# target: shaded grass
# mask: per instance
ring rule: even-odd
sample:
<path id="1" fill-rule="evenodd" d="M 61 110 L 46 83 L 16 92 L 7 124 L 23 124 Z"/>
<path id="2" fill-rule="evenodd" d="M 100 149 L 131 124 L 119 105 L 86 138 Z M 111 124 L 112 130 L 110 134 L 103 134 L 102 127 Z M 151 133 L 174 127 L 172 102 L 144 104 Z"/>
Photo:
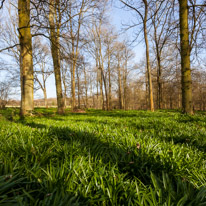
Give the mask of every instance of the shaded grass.
<path id="1" fill-rule="evenodd" d="M 4 184 L 8 183 L 4 178 L 11 174 L 18 179 L 12 177 L 10 181 L 16 184 L 7 186 L 10 190 L 18 190 L 18 196 L 4 190 L 0 195 L 0 205 L 12 201 L 16 204 L 33 205 L 179 205 L 206 205 L 205 193 L 206 174 L 205 167 L 206 163 L 205 158 L 205 116 L 200 114 L 193 117 L 188 117 L 174 111 L 170 112 L 161 111 L 153 113 L 144 111 L 116 111 L 108 112 L 92 110 L 82 114 L 72 114 L 68 112 L 65 116 L 55 115 L 55 110 L 37 109 L 32 117 L 20 120 L 18 116 L 18 111 L 8 110 L 1 111 L 2 116 L 0 124 L 1 130 L 0 157 L 1 165 L 0 170 Z M 12 118 L 8 122 L 10 114 Z"/>

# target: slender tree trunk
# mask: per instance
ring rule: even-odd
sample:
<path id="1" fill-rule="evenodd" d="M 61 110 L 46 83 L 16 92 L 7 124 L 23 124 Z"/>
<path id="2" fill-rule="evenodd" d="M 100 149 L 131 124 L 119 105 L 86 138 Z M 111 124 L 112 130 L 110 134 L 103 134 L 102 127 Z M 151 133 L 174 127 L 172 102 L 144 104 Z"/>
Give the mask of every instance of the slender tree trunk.
<path id="1" fill-rule="evenodd" d="M 124 87 L 123 85 L 124 89 L 124 94 L 123 98 L 124 102 L 123 100 L 124 110 L 128 109 L 127 108 L 127 90 L 126 79 L 126 75 L 125 73 L 123 79 L 123 83 Z"/>
<path id="2" fill-rule="evenodd" d="M 101 66 L 101 72 L 104 85 L 105 90 L 106 102 L 106 109 L 109 110 L 109 105 L 108 98 L 107 87 L 106 80 L 105 76 L 103 72 L 103 68 Z"/>
<path id="3" fill-rule="evenodd" d="M 64 104 L 62 90 L 61 77 L 60 66 L 60 62 L 59 43 L 59 35 L 58 37 L 59 29 L 57 25 L 56 25 L 55 24 L 55 9 L 56 9 L 54 0 L 50 0 L 50 4 L 49 9 L 50 9 L 49 14 L 50 34 L 51 46 L 51 50 L 54 68 L 55 80 L 56 86 L 57 104 L 58 108 L 58 112 L 59 114 L 63 114 L 64 112 Z M 56 23 L 57 24 L 57 21 Z"/>
<path id="4" fill-rule="evenodd" d="M 111 75 L 110 60 L 110 54 L 108 51 L 108 73 L 109 87 L 108 102 L 108 110 L 111 110 L 112 106 L 111 95 Z"/>
<path id="5" fill-rule="evenodd" d="M 43 90 L 44 96 L 44 103 L 46 108 L 48 108 L 48 104 L 47 97 L 46 87 L 44 87 L 44 92 Z"/>
<path id="6" fill-rule="evenodd" d="M 83 1 L 82 0 L 81 8 L 78 15 L 78 28 L 76 37 L 73 34 L 73 24 L 72 19 L 71 17 L 70 23 L 70 32 L 72 40 L 72 54 L 73 58 L 72 69 L 73 72 L 72 73 L 73 77 L 72 75 L 72 110 L 74 110 L 76 102 L 75 99 L 75 74 L 76 66 L 78 58 L 79 52 L 79 44 L 80 30 L 82 22 L 82 14 L 85 2 Z M 72 2 L 70 2 L 69 11 L 71 16 L 72 16 Z M 74 41 L 76 39 L 76 46 L 74 42 Z M 78 103 L 79 101 L 79 96 L 78 98 Z"/>
<path id="7" fill-rule="evenodd" d="M 146 73 L 145 77 L 146 87 L 146 99 L 145 97 L 146 109 L 150 108 L 149 107 L 149 101 L 148 88 L 148 77 Z M 146 67 L 145 70 L 147 70 Z"/>
<path id="8" fill-rule="evenodd" d="M 80 84 L 79 75 L 78 66 L 76 70 L 77 78 L 77 82 L 78 96 L 78 109 L 80 109 Z"/>
<path id="9" fill-rule="evenodd" d="M 119 94 L 119 108 L 122 109 L 123 107 L 122 91 L 122 87 L 121 76 L 121 71 L 120 64 L 119 60 L 120 61 L 118 56 L 118 80 Z"/>
<path id="10" fill-rule="evenodd" d="M 96 84 L 97 88 L 97 108 L 99 108 L 99 71 L 98 58 L 97 53 L 96 56 L 96 62 L 97 76 L 97 86 Z"/>
<path id="11" fill-rule="evenodd" d="M 75 88 L 75 68 L 76 67 L 72 66 L 71 79 L 72 94 L 72 107 L 71 105 L 72 111 L 75 109 L 76 105 Z"/>
<path id="12" fill-rule="evenodd" d="M 100 101 L 102 108 L 103 111 L 104 109 L 104 99 L 103 88 L 103 84 L 102 75 L 101 68 L 99 68 L 100 76 Z"/>
<path id="13" fill-rule="evenodd" d="M 181 53 L 181 71 L 182 77 L 181 75 L 182 91 L 182 107 L 183 113 L 192 114 L 193 114 L 193 110 L 192 93 L 192 81 L 191 77 L 190 60 L 190 50 L 189 39 L 188 20 L 188 7 L 187 0 L 179 0 L 179 11 L 180 27 Z"/>
<path id="14" fill-rule="evenodd" d="M 103 86 L 103 79 L 101 65 L 100 55 L 96 56 L 98 57 L 97 62 L 98 60 L 98 71 L 99 75 L 100 87 L 100 105 L 102 108 L 103 111 L 104 109 L 104 101 Z"/>
<path id="15" fill-rule="evenodd" d="M 23 116 L 27 114 L 27 112 L 33 110 L 34 106 L 33 95 L 33 87 L 34 83 L 33 70 L 32 49 L 32 38 L 30 28 L 30 0 L 18 0 L 18 5 L 19 25 L 19 31 L 20 51 L 20 63 L 21 83 L 21 109 L 20 113 L 22 117 Z"/>
<path id="16" fill-rule="evenodd" d="M 158 87 L 157 92 L 158 90 L 157 97 L 157 103 L 158 109 L 161 109 L 162 105 L 162 91 L 161 76 L 162 73 L 161 68 L 161 61 L 159 52 L 158 45 L 156 45 L 157 59 L 157 65 L 158 63 L 157 67 L 158 65 L 157 72 L 157 85 Z"/>
<path id="17" fill-rule="evenodd" d="M 66 110 L 67 107 L 67 90 L 65 78 L 63 82 L 64 90 L 64 106 Z"/>
<path id="18" fill-rule="evenodd" d="M 47 95 L 46 85 L 46 81 L 44 77 L 44 74 L 43 76 L 43 87 L 44 99 L 44 103 L 46 108 L 48 108 L 48 104 Z"/>
<path id="19" fill-rule="evenodd" d="M 91 102 L 92 100 L 91 104 L 93 104 L 92 107 L 95 108 L 95 96 L 93 90 L 92 81 L 92 77 L 90 72 L 90 95 L 92 98 Z"/>
<path id="20" fill-rule="evenodd" d="M 125 67 L 123 79 L 124 94 L 124 108 L 126 111 L 128 102 L 127 99 L 127 58 L 125 62 Z"/>
<path id="21" fill-rule="evenodd" d="M 102 105 L 103 103 L 102 108 L 104 111 L 104 102 L 103 87 L 103 82 L 104 84 L 105 93 L 106 99 L 106 108 L 108 111 L 108 95 L 107 88 L 106 79 L 104 73 L 104 65 L 103 63 L 104 59 L 103 61 L 102 51 L 101 40 L 98 41 L 100 41 L 99 48 L 99 56 L 100 54 L 99 58 L 99 62 L 101 74 L 102 84 L 102 94 L 103 100 Z"/>
<path id="22" fill-rule="evenodd" d="M 43 66 L 42 69 L 42 73 L 43 87 L 42 87 L 40 83 L 40 85 L 43 91 L 44 97 L 44 104 L 47 109 L 48 107 L 47 93 L 46 86 L 46 81 L 44 73 L 44 70 L 45 66 Z"/>
<path id="23" fill-rule="evenodd" d="M 86 109 L 88 106 L 88 93 L 87 82 L 86 69 L 84 64 L 84 75 L 85 89 L 86 103 Z"/>
<path id="24" fill-rule="evenodd" d="M 66 93 L 65 91 L 64 98 L 64 106 L 66 110 L 67 107 L 67 98 Z"/>
<path id="25" fill-rule="evenodd" d="M 146 49 L 146 55 L 147 71 L 148 78 L 149 94 L 149 99 L 150 109 L 153 113 L 154 109 L 153 92 L 152 81 L 151 72 L 150 63 L 149 50 L 149 46 L 147 32 L 147 23 L 148 7 L 147 2 L 148 1 L 144 0 L 145 8 L 144 25 L 144 34 Z"/>

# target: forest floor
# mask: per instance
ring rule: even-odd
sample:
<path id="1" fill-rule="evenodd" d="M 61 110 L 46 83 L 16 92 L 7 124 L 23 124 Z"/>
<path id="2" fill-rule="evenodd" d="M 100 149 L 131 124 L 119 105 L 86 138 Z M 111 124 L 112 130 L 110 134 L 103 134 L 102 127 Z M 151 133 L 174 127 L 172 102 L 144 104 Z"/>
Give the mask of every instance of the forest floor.
<path id="1" fill-rule="evenodd" d="M 57 115 L 54 108 L 50 109 L 35 109 L 34 113 L 24 119 L 20 119 L 18 109 L 9 108 L 0 111 L 0 205 L 39 205 L 52 206 L 81 205 L 111 205 L 174 206 L 190 206 L 206 205 L 206 114 L 200 113 L 193 116 L 184 115 L 177 111 L 157 111 L 153 113 L 148 111 L 113 111 L 109 112 L 97 110 L 89 110 L 84 113 L 72 113 L 68 111 L 64 116 Z"/>

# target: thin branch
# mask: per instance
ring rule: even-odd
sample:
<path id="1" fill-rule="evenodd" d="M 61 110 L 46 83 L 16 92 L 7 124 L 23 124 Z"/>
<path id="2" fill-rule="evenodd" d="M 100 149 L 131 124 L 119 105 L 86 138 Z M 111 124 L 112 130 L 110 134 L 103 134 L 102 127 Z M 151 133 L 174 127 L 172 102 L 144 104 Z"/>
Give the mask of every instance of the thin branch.
<path id="1" fill-rule="evenodd" d="M 3 7 L 3 3 L 4 5 L 5 0 L 2 0 L 1 3 L 0 9 L 4 8 Z"/>
<path id="2" fill-rule="evenodd" d="M 0 53 L 6 50 L 8 50 L 18 46 L 20 46 L 20 44 L 15 44 L 15 45 L 8 47 L 5 48 L 0 50 Z"/>

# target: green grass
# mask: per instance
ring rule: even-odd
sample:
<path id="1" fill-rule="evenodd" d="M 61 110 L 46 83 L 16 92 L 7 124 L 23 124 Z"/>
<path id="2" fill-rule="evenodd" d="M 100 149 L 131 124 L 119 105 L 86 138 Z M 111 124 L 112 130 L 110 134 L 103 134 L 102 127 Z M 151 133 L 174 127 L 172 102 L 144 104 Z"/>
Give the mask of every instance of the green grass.
<path id="1" fill-rule="evenodd" d="M 109 205 L 176 206 L 195 206 L 206 205 L 206 116 L 202 113 L 191 116 L 183 115 L 176 111 L 158 111 L 153 113 L 145 111 L 114 111 L 110 112 L 91 110 L 81 114 L 67 112 L 64 116 L 57 115 L 54 109 L 36 109 L 32 116 L 20 119 L 18 115 L 18 109 L 6 109 L 0 111 L 0 205 L 52 205 L 56 206 L 75 205 Z"/>

